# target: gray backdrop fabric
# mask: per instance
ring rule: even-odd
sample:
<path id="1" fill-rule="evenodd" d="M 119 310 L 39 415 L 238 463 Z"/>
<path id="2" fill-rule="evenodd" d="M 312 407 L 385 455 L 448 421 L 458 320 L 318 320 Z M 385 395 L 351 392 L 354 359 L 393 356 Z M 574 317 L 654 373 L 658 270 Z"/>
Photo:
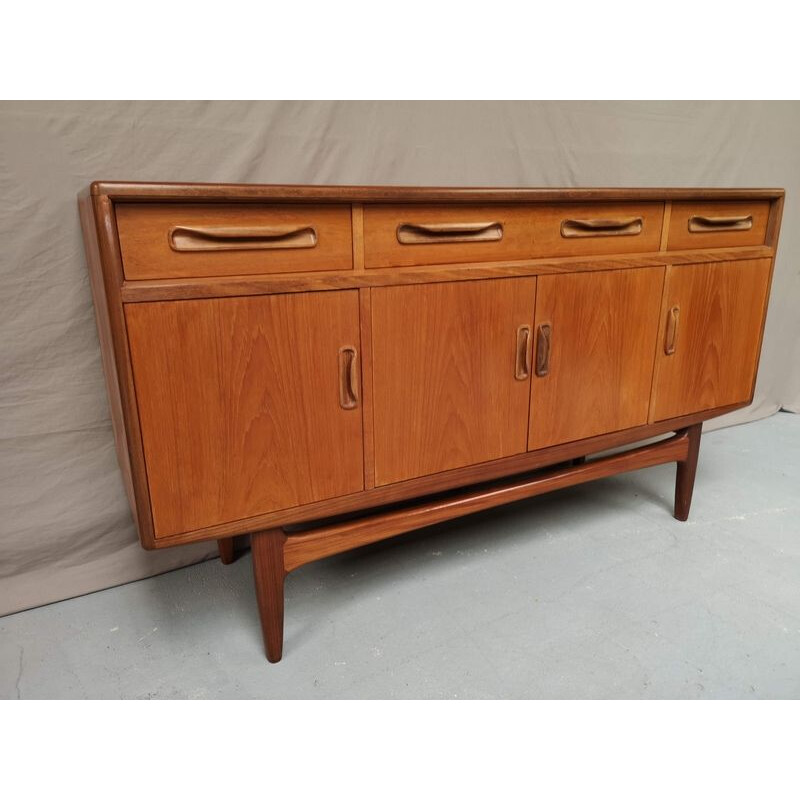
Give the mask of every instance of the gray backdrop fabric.
<path id="1" fill-rule="evenodd" d="M 786 102 L 0 102 L 0 343 L 0 615 L 148 576 L 209 557 L 216 549 L 207 544 L 146 553 L 138 545 L 116 461 L 75 195 L 92 180 L 208 181 L 255 183 L 394 184 L 462 186 L 623 186 L 786 187 L 787 200 L 755 400 L 751 407 L 713 422 L 709 427 L 739 423 L 767 416 L 781 408 L 800 411 L 800 204 L 800 103 Z"/>

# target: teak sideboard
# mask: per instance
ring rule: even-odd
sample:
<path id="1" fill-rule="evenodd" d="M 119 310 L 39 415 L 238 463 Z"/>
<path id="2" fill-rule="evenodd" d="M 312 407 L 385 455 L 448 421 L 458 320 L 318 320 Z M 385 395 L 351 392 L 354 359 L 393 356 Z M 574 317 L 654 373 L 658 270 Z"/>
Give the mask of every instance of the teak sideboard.
<path id="1" fill-rule="evenodd" d="M 224 562 L 232 561 L 234 536 L 250 533 L 256 590 L 268 660 L 282 658 L 284 576 L 306 563 L 437 522 L 608 475 L 676 461 L 675 518 L 685 521 L 689 512 L 703 421 L 752 402 L 785 192 L 776 189 L 520 189 L 279 186 L 95 182 L 79 201 L 119 461 L 142 543 L 147 550 L 215 538 Z"/>

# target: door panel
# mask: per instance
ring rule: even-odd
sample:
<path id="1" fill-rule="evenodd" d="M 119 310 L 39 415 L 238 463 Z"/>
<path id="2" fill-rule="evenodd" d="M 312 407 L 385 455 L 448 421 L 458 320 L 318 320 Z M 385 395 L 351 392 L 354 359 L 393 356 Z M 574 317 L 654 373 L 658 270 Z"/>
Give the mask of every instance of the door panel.
<path id="1" fill-rule="evenodd" d="M 664 267 L 649 268 L 543 276 L 538 279 L 536 310 L 537 362 L 547 358 L 544 326 L 549 326 L 549 363 L 546 375 L 533 375 L 528 448 L 532 450 L 645 424 L 647 421 Z"/>
<path id="2" fill-rule="evenodd" d="M 656 421 L 704 410 L 748 401 L 751 397 L 757 364 L 770 275 L 770 258 L 706 264 L 668 267 L 657 352 L 651 420 Z"/>
<path id="3" fill-rule="evenodd" d="M 536 290 L 536 278 L 516 278 L 376 288 L 371 289 L 376 486 L 526 452 L 529 382 L 530 335 Z"/>
<path id="4" fill-rule="evenodd" d="M 125 308 L 156 535 L 165 536 L 363 490 L 362 416 L 359 404 L 347 410 L 341 406 L 354 404 L 349 388 L 340 393 L 340 378 L 350 376 L 349 363 L 342 370 L 340 347 L 359 347 L 359 318 L 357 290 L 253 297 L 131 304 Z"/>

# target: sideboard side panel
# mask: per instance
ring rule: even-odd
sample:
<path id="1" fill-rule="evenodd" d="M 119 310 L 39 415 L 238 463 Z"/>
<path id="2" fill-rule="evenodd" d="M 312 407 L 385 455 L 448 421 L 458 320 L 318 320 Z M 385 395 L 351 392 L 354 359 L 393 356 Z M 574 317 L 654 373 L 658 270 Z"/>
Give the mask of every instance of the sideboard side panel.
<path id="1" fill-rule="evenodd" d="M 87 194 L 79 198 L 79 208 L 88 267 L 117 455 L 126 492 L 142 545 L 148 549 L 154 548 L 155 544 L 146 470 L 139 426 L 137 403 L 131 368 L 124 311 L 121 297 L 122 267 L 113 205 L 107 196 Z"/>

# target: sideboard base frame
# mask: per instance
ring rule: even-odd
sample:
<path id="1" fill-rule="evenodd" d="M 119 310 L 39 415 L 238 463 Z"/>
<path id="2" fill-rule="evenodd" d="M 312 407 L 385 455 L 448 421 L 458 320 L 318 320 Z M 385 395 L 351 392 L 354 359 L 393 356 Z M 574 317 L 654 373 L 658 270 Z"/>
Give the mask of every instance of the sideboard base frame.
<path id="1" fill-rule="evenodd" d="M 284 614 L 284 584 L 286 575 L 305 564 L 362 546 L 451 519 L 582 483 L 655 465 L 673 462 L 677 464 L 674 517 L 682 522 L 688 518 L 698 460 L 702 422 L 677 431 L 669 438 L 619 453 L 588 460 L 580 457 L 565 465 L 559 465 L 545 472 L 485 488 L 477 489 L 399 509 L 379 512 L 368 516 L 327 524 L 297 533 L 287 532 L 279 527 L 252 534 L 251 543 L 255 585 L 262 630 L 268 660 L 274 664 L 282 658 Z M 233 539 L 220 540 L 220 553 L 224 564 L 233 559 Z"/>

